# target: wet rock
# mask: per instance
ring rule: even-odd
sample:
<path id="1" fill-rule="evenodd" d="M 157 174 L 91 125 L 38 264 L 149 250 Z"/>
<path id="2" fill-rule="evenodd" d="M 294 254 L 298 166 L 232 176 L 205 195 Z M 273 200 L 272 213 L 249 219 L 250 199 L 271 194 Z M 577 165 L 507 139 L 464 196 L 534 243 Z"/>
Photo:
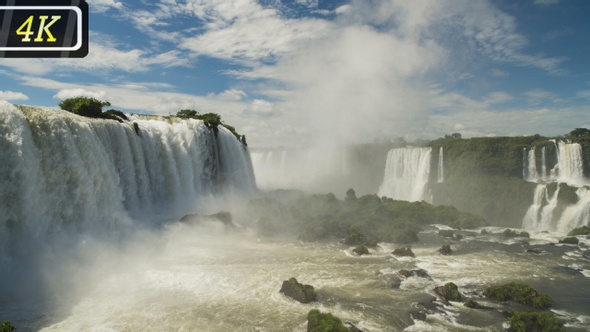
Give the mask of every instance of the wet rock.
<path id="1" fill-rule="evenodd" d="M 308 332 L 350 332 L 361 331 L 357 329 L 354 330 L 344 325 L 341 320 L 337 317 L 329 313 L 323 313 L 316 309 L 314 309 L 308 312 L 307 318 L 308 322 L 307 329 Z"/>
<path id="2" fill-rule="evenodd" d="M 443 255 L 450 255 L 452 254 L 452 250 L 450 246 L 451 245 L 446 244 L 444 245 L 437 251 Z"/>
<path id="3" fill-rule="evenodd" d="M 439 295 L 442 298 L 447 301 L 460 301 L 464 298 L 463 297 L 458 290 L 458 289 L 457 285 L 451 282 L 450 282 L 442 286 L 438 286 L 434 288 L 435 293 Z"/>
<path id="4" fill-rule="evenodd" d="M 419 269 L 409 270 L 403 269 L 397 272 L 402 276 L 406 278 L 412 277 L 414 276 L 424 278 L 430 278 L 430 277 L 427 271 L 423 269 Z"/>
<path id="5" fill-rule="evenodd" d="M 567 237 L 560 240 L 559 239 L 559 243 L 566 244 L 570 244 L 577 245 L 579 242 L 578 238 L 574 237 Z"/>
<path id="6" fill-rule="evenodd" d="M 412 248 L 397 248 L 391 253 L 395 256 L 402 257 L 415 257 L 415 255 L 411 249 Z"/>
<path id="7" fill-rule="evenodd" d="M 294 277 L 284 281 L 281 288 L 279 292 L 299 302 L 304 303 L 308 303 L 317 300 L 317 295 L 313 286 L 299 283 Z"/>
<path id="8" fill-rule="evenodd" d="M 538 247 L 536 248 L 532 248 L 526 249 L 527 254 L 528 253 L 537 254 L 541 254 L 543 251 L 543 249 Z"/>

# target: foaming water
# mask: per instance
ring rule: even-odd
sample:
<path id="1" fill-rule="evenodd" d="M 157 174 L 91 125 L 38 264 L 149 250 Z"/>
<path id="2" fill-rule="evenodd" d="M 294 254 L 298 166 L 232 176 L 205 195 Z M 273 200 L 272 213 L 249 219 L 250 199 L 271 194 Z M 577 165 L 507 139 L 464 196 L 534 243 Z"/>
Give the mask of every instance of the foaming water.
<path id="1" fill-rule="evenodd" d="M 47 331 L 160 331 L 164 330 L 249 331 L 306 331 L 306 314 L 314 308 L 330 312 L 366 331 L 502 331 L 506 320 L 500 311 L 509 307 L 487 301 L 481 294 L 486 286 L 514 281 L 528 283 L 553 297 L 555 313 L 573 326 L 583 326 L 584 317 L 590 316 L 590 308 L 582 304 L 590 294 L 590 278 L 561 266 L 590 267 L 582 255 L 565 255 L 582 249 L 544 244 L 534 245 L 543 248 L 541 255 L 525 252 L 531 246 L 522 241 L 509 242 L 494 234 L 480 235 L 474 232 L 459 242 L 452 242 L 453 256 L 441 256 L 436 250 L 446 240 L 432 232 L 420 233 L 421 244 L 412 246 L 416 258 L 397 258 L 389 254 L 393 244 L 383 244 L 372 250 L 370 256 L 348 256 L 350 248 L 337 243 L 318 244 L 304 243 L 286 239 L 279 241 L 264 240 L 247 231 L 229 232 L 220 224 L 210 223 L 197 226 L 174 224 L 146 245 L 145 236 L 115 255 L 104 255 L 104 259 L 111 260 L 108 264 L 98 263 L 88 267 L 88 271 L 104 271 L 95 280 L 89 272 L 87 277 L 93 281 L 78 302 L 42 330 Z M 409 314 L 421 303 L 429 303 L 436 287 L 447 282 L 455 282 L 463 294 L 497 310 L 486 311 L 470 309 L 457 302 L 445 306 L 437 301 L 437 309 L 427 314 L 425 321 L 413 320 Z M 291 277 L 315 287 L 319 297 L 318 303 L 302 304 L 289 299 L 278 292 L 282 282 Z M 401 277 L 398 270 L 424 268 L 430 277 Z M 402 281 L 398 288 L 391 284 L 396 278 Z"/>

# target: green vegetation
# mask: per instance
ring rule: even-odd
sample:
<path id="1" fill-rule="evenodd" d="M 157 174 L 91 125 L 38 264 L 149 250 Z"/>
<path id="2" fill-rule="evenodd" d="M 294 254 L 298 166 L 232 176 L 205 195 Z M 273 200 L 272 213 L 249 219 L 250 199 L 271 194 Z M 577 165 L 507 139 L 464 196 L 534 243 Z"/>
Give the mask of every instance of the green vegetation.
<path id="1" fill-rule="evenodd" d="M 409 248 L 397 248 L 391 253 L 395 256 L 404 257 L 415 257 L 415 255 L 411 249 L 411 248 L 407 247 Z"/>
<path id="2" fill-rule="evenodd" d="M 510 320 L 510 327 L 512 331 L 517 332 L 564 332 L 565 330 L 563 322 L 555 317 L 552 312 L 547 311 L 542 312 L 514 312 Z"/>
<path id="3" fill-rule="evenodd" d="M 499 286 L 492 286 L 487 288 L 484 293 L 486 297 L 501 301 L 511 301 L 522 304 L 529 305 L 539 309 L 545 309 L 551 307 L 552 303 L 552 299 L 549 295 L 537 292 L 535 289 L 530 286 L 512 282 L 512 283 Z"/>
<path id="4" fill-rule="evenodd" d="M 336 317 L 329 313 L 321 313 L 318 309 L 313 309 L 307 314 L 308 325 L 307 332 L 353 332 L 353 330 L 346 327 L 338 317 Z"/>
<path id="5" fill-rule="evenodd" d="M 463 297 L 458 290 L 458 289 L 457 285 L 451 282 L 450 282 L 442 286 L 435 287 L 435 292 L 447 301 L 462 301 Z"/>
<path id="6" fill-rule="evenodd" d="M 570 244 L 577 245 L 579 242 L 578 238 L 574 237 L 567 237 L 560 240 L 559 239 L 559 243 L 566 244 Z"/>
<path id="7" fill-rule="evenodd" d="M 10 332 L 15 330 L 16 328 L 8 321 L 2 321 L 4 322 L 0 322 L 0 332 Z"/>
<path id="8" fill-rule="evenodd" d="M 582 226 L 573 230 L 568 233 L 568 237 L 569 236 L 588 235 L 590 235 L 590 227 L 586 226 Z"/>
<path id="9" fill-rule="evenodd" d="M 245 135 L 238 134 L 233 126 L 225 124 L 222 120 L 220 115 L 216 113 L 209 113 L 199 114 L 196 110 L 188 109 L 184 109 L 177 112 L 176 117 L 186 119 L 190 118 L 195 119 L 202 120 L 208 128 L 213 129 L 216 133 L 218 130 L 218 126 L 221 125 L 228 129 L 240 141 L 245 144 Z"/>
<path id="10" fill-rule="evenodd" d="M 300 283 L 294 278 L 290 278 L 289 280 L 285 280 L 282 285 L 280 292 L 289 297 L 299 302 L 303 303 L 307 303 L 311 302 L 316 301 L 317 295 L 315 291 L 313 286 L 309 285 L 305 285 Z"/>
<path id="11" fill-rule="evenodd" d="M 122 112 L 118 110 L 112 109 L 103 112 L 101 116 L 101 117 L 105 119 L 109 119 L 114 120 L 120 122 L 129 121 L 129 118 Z"/>
<path id="12" fill-rule="evenodd" d="M 486 309 L 486 307 L 480 304 L 474 300 L 470 299 L 467 299 L 464 304 L 464 306 L 474 309 Z"/>
<path id="13" fill-rule="evenodd" d="M 300 240 L 307 241 L 318 241 L 334 239 L 342 239 L 346 245 L 364 245 L 370 247 L 379 242 L 389 242 L 405 244 L 418 241 L 418 232 L 422 230 L 422 226 L 433 224 L 444 224 L 452 227 L 471 228 L 487 225 L 484 219 L 475 215 L 459 211 L 455 208 L 447 206 L 434 206 L 425 202 L 416 202 L 396 201 L 387 198 L 381 199 L 375 195 L 368 195 L 357 198 L 353 191 L 349 190 L 347 197 L 344 201 L 337 199 L 333 194 L 323 195 L 295 195 L 289 199 L 280 201 L 270 197 L 254 199 L 248 205 L 248 213 L 251 220 L 271 220 L 279 229 L 287 229 L 298 234 Z M 269 221 L 263 225 L 259 224 L 259 232 L 261 227 L 269 228 Z"/>
<path id="14" fill-rule="evenodd" d="M 370 254 L 368 248 L 364 245 L 357 245 L 352 251 L 356 254 L 360 256 L 364 255 L 368 255 Z"/>
<path id="15" fill-rule="evenodd" d="M 83 116 L 95 118 L 102 118 L 102 108 L 106 106 L 112 106 L 108 101 L 100 101 L 94 98 L 84 97 L 79 97 L 69 98 L 64 100 L 58 104 L 61 109 L 69 112 Z"/>
<path id="16" fill-rule="evenodd" d="M 503 233 L 504 236 L 510 238 L 519 237 L 523 237 L 530 238 L 530 234 L 528 232 L 524 231 L 518 232 L 514 230 L 510 229 L 506 229 Z"/>

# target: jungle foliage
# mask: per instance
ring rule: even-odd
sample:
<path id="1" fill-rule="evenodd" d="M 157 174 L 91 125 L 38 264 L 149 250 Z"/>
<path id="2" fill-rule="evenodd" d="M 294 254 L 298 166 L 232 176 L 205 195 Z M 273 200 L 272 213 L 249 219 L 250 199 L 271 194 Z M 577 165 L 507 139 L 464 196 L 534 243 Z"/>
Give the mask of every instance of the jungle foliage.
<path id="1" fill-rule="evenodd" d="M 289 233 L 296 233 L 302 241 L 316 241 L 338 239 L 351 246 L 374 246 L 379 242 L 389 242 L 405 244 L 418 241 L 418 232 L 427 224 L 443 224 L 455 228 L 475 228 L 487 225 L 484 219 L 473 214 L 460 211 L 452 206 L 434 206 L 425 202 L 416 202 L 398 201 L 387 198 L 382 199 L 375 195 L 368 195 L 357 197 L 351 188 L 343 201 L 339 200 L 333 194 L 321 195 L 312 195 L 296 194 L 290 199 L 280 201 L 276 198 L 264 197 L 251 200 L 248 205 L 248 213 L 254 218 L 259 220 L 258 229 L 261 234 L 276 234 L 282 229 Z"/>

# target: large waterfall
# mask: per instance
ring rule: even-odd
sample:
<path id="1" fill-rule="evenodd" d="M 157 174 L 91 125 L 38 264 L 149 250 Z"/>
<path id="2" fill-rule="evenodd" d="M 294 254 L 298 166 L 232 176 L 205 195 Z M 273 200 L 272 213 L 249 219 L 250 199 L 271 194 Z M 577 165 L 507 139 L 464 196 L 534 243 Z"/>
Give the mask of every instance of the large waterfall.
<path id="1" fill-rule="evenodd" d="M 590 219 L 590 195 L 584 186 L 589 184 L 583 174 L 583 167 L 582 148 L 580 144 L 560 141 L 552 141 L 556 149 L 556 163 L 548 175 L 547 168 L 546 148 L 542 146 L 541 153 L 540 171 L 535 147 L 525 152 L 523 167 L 523 176 L 526 181 L 539 183 L 535 191 L 532 205 L 529 208 L 523 220 L 523 228 L 534 230 L 566 232 L 574 228 L 588 223 Z M 576 204 L 568 206 L 558 217 L 553 214 L 559 203 L 559 199 L 560 182 L 570 186 L 579 187 L 576 193 L 578 200 Z M 557 183 L 557 188 L 553 194 L 549 195 L 547 183 Z"/>
<path id="2" fill-rule="evenodd" d="M 380 197 L 385 196 L 399 200 L 416 201 L 427 200 L 427 194 L 426 189 L 430 174 L 432 148 L 398 148 L 391 150 L 388 154 L 384 178 L 378 193 Z"/>
<path id="3" fill-rule="evenodd" d="M 220 127 L 217 135 L 200 120 L 157 120 L 134 116 L 133 120 L 139 128 L 137 132 L 131 123 L 120 123 L 111 120 L 89 119 L 54 109 L 34 107 L 16 107 L 7 103 L 0 103 L 0 253 L 5 249 L 10 237 L 19 234 L 31 239 L 40 238 L 52 233 L 65 231 L 74 234 L 101 234 L 117 232 L 136 220 L 168 220 L 196 210 L 205 199 L 226 190 L 244 192 L 255 191 L 255 182 L 248 151 L 227 129 Z"/>

